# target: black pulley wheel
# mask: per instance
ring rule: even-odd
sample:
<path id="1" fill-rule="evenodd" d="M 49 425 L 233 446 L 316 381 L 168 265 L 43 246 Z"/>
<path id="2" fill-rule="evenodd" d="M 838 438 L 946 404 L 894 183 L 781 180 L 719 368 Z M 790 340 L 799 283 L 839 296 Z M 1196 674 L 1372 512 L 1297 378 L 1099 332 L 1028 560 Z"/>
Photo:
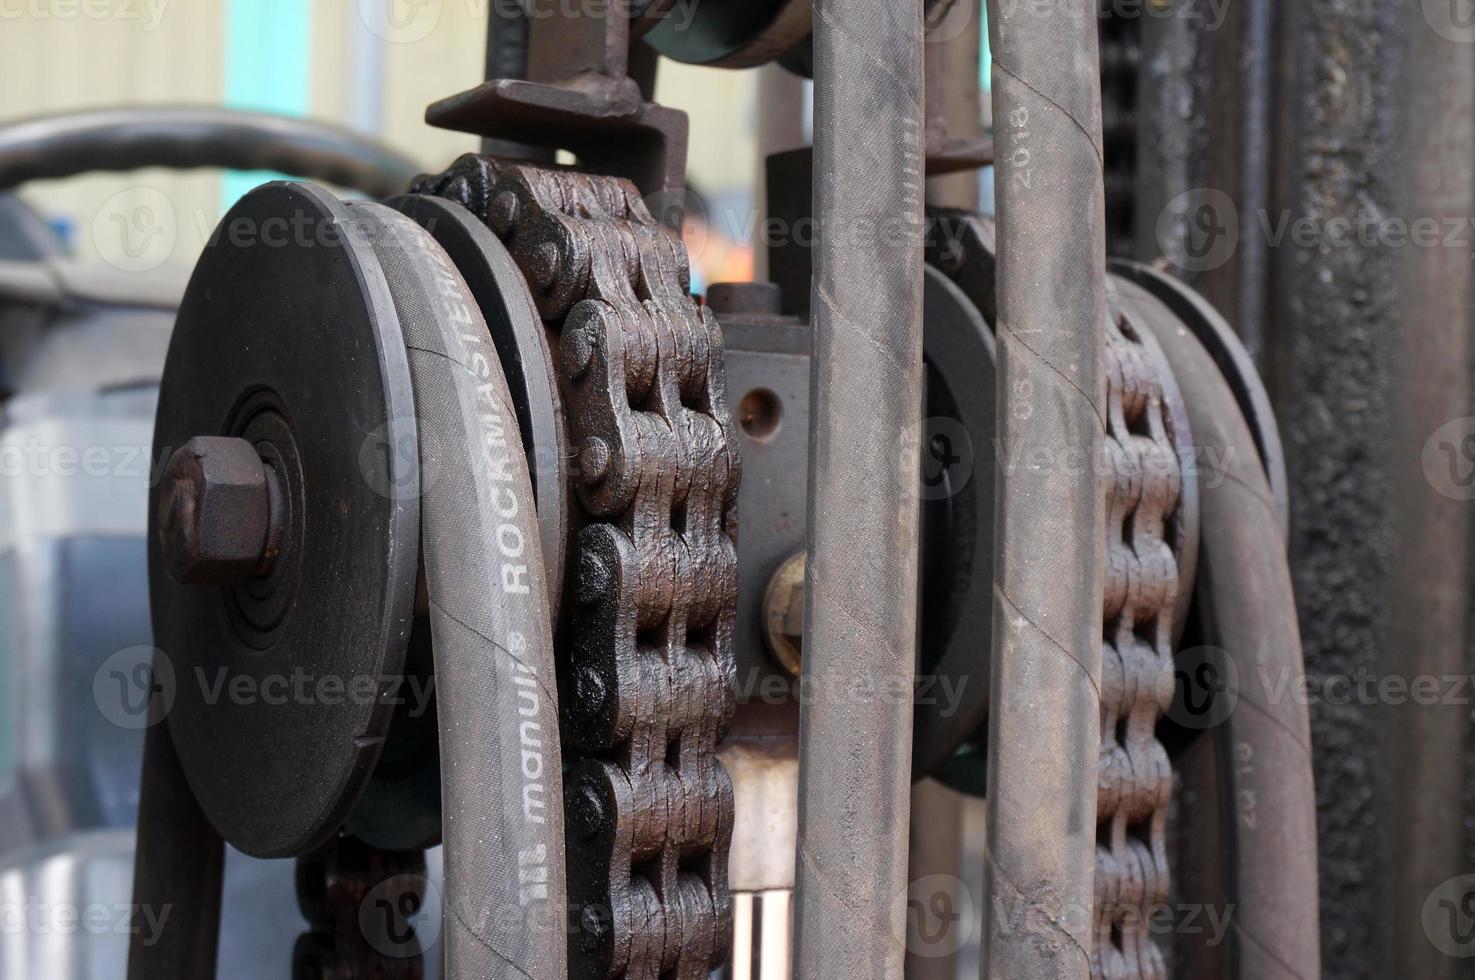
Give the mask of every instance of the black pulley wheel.
<path id="1" fill-rule="evenodd" d="M 1289 533 L 1289 490 L 1283 446 L 1267 390 L 1248 352 L 1231 326 L 1205 298 L 1171 275 L 1147 265 L 1129 260 L 1116 260 L 1111 263 L 1112 272 L 1140 287 L 1168 308 L 1192 333 L 1209 354 L 1229 385 L 1238 408 L 1249 426 L 1269 484 L 1283 536 Z"/>
<path id="2" fill-rule="evenodd" d="M 1123 293 L 1144 316 L 1184 392 L 1196 443 L 1220 459 L 1225 471 L 1201 482 L 1202 536 L 1192 622 L 1175 664 L 1175 698 L 1159 733 L 1179 775 L 1175 792 L 1180 845 L 1174 865 L 1175 895 L 1187 907 L 1234 918 L 1230 931 L 1175 930 L 1172 942 L 1180 975 L 1287 980 L 1320 976 L 1317 823 L 1308 707 L 1303 700 L 1279 692 L 1300 690 L 1305 674 L 1293 590 L 1273 491 L 1256 457 L 1253 430 L 1240 409 L 1234 383 L 1223 375 L 1210 349 L 1176 311 L 1131 284 L 1122 284 Z"/>
<path id="3" fill-rule="evenodd" d="M 179 584 L 167 571 L 158 536 L 161 486 L 151 492 L 149 567 L 155 643 L 172 664 L 177 687 L 168 724 L 189 784 L 211 822 L 237 849 L 261 857 L 297 856 L 322 844 L 337 830 L 380 755 L 404 661 L 415 590 L 420 494 L 417 431 L 406 353 L 388 284 L 372 249 L 354 232 L 342 203 L 311 185 L 280 182 L 258 187 L 232 208 L 195 268 L 180 309 L 161 385 L 153 451 L 161 459 L 196 435 L 239 437 L 252 442 L 281 489 L 272 503 L 280 525 L 280 553 L 267 572 L 228 587 Z"/>
<path id="4" fill-rule="evenodd" d="M 913 734 L 913 780 L 931 775 L 985 724 L 989 702 L 989 670 L 993 604 L 995 341 L 988 324 L 958 286 L 930 265 L 924 274 L 924 353 L 927 375 L 927 413 L 923 429 L 921 493 L 923 518 L 921 643 L 918 668 L 919 684 Z"/>
<path id="5" fill-rule="evenodd" d="M 645 36 L 645 41 L 662 55 L 686 63 L 733 68 L 751 67 L 775 60 L 809 36 L 812 23 L 811 5 L 800 0 L 716 0 L 686 8 L 679 5 L 669 11 Z"/>

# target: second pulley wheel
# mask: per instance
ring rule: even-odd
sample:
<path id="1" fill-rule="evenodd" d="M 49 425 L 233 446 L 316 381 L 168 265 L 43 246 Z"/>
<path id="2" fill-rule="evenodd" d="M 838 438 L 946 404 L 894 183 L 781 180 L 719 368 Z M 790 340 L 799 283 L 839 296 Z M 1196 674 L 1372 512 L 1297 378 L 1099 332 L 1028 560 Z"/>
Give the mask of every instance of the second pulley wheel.
<path id="1" fill-rule="evenodd" d="M 450 200 L 414 194 L 392 198 L 385 205 L 417 223 L 432 238 L 442 253 L 411 252 L 401 261 L 407 268 L 391 281 L 433 283 L 444 278 L 447 258 L 472 295 L 489 338 L 508 388 L 532 484 L 550 621 L 556 622 L 563 591 L 563 569 L 570 509 L 567 439 L 548 340 L 523 276 L 498 238 L 466 209 Z M 376 846 L 398 850 L 435 845 L 441 841 L 442 817 L 437 720 L 428 605 L 417 606 L 403 689 L 383 755 L 348 822 L 355 835 Z M 435 459 L 451 448 L 438 445 L 434 432 L 421 431 Z M 433 481 L 440 466 L 427 469 L 426 481 Z"/>

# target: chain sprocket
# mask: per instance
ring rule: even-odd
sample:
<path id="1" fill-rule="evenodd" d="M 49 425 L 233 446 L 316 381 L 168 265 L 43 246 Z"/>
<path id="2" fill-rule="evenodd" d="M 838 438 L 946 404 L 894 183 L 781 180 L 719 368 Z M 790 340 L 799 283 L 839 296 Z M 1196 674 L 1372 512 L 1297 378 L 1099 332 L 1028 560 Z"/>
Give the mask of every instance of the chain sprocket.
<path id="1" fill-rule="evenodd" d="M 705 977 L 725 960 L 731 941 L 731 905 L 726 866 L 733 821 L 733 786 L 714 753 L 735 710 L 736 504 L 740 460 L 725 392 L 721 334 L 713 316 L 690 298 L 688 257 L 677 233 L 656 221 L 629 181 L 469 156 L 414 189 L 455 199 L 487 222 L 516 259 L 545 323 L 559 335 L 558 366 L 583 524 L 571 546 L 560 687 L 561 713 L 571 757 L 565 783 L 571 928 L 570 971 L 574 977 Z"/>

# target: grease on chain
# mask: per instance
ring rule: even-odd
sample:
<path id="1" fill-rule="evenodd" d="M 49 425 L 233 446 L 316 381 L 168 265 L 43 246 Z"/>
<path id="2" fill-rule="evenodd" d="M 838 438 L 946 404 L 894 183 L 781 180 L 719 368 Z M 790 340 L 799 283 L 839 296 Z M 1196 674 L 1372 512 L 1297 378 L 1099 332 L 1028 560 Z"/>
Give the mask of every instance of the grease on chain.
<path id="1" fill-rule="evenodd" d="M 562 720 L 570 757 L 565 789 L 570 904 L 570 974 L 575 978 L 705 978 L 725 961 L 731 942 L 731 905 L 726 869 L 733 822 L 733 788 L 715 753 L 735 710 L 736 502 L 740 463 L 725 392 L 722 341 L 714 317 L 690 298 L 688 258 L 678 234 L 654 220 L 632 184 L 621 180 L 467 155 L 442 174 L 421 178 L 413 190 L 455 199 L 487 223 L 506 245 L 523 273 L 542 318 L 559 336 L 556 358 L 571 444 L 577 452 L 576 487 L 584 522 L 574 541 L 559 682 Z"/>
<path id="2" fill-rule="evenodd" d="M 1153 913 L 1170 899 L 1166 831 L 1172 788 L 1171 762 L 1155 731 L 1173 696 L 1174 613 L 1179 577 L 1175 548 L 1183 476 L 1163 398 L 1163 384 L 1141 340 L 1142 330 L 1111 288 L 1107 346 L 1108 406 L 1106 492 L 1107 528 L 1101 690 L 1101 741 L 1098 780 L 1098 843 L 1094 903 L 1095 937 L 1091 952 L 1092 977 L 1107 980 L 1163 980 L 1167 974 L 1164 956 L 1148 931 Z"/>
<path id="3" fill-rule="evenodd" d="M 376 849 L 353 837 L 342 834 L 315 851 L 297 859 L 295 876 L 298 905 L 310 928 L 298 937 L 292 953 L 292 980 L 420 980 L 424 975 L 422 946 L 410 920 L 426 901 L 426 868 L 423 850 L 398 852 Z"/>

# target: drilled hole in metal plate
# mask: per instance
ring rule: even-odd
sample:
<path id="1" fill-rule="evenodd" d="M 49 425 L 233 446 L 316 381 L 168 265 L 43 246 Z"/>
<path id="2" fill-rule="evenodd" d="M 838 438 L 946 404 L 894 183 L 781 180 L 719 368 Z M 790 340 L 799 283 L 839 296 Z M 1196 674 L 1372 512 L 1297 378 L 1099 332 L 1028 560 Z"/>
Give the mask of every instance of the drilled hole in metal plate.
<path id="1" fill-rule="evenodd" d="M 782 402 L 775 393 L 764 388 L 750 390 L 741 400 L 738 407 L 738 421 L 745 433 L 751 438 L 758 440 L 770 438 L 779 430 L 782 413 Z"/>

